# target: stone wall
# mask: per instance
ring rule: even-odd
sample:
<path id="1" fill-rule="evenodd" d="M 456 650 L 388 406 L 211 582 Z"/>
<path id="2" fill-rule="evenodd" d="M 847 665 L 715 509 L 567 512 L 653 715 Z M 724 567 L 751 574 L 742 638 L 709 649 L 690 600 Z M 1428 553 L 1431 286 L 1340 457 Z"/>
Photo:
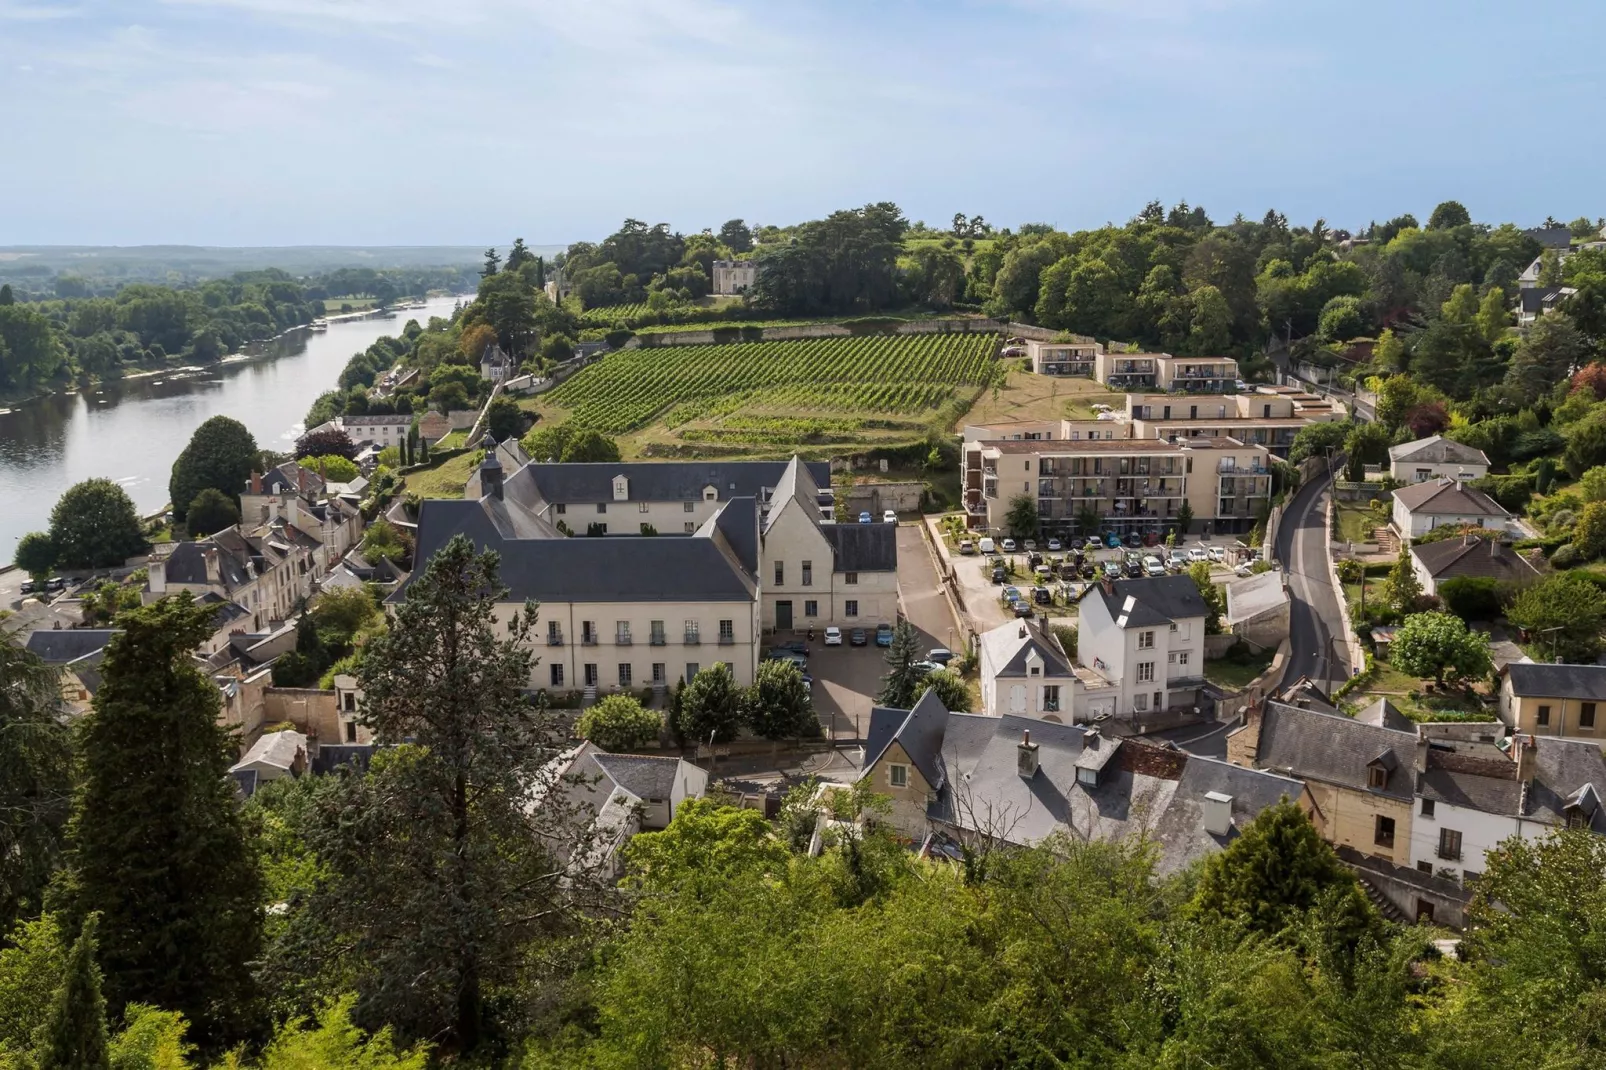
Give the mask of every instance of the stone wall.
<path id="1" fill-rule="evenodd" d="M 869 511 L 878 522 L 881 512 L 889 508 L 899 512 L 915 512 L 920 508 L 921 497 L 927 485 L 920 481 L 903 481 L 899 482 L 872 482 L 855 484 L 848 497 L 850 520 L 856 520 L 858 512 Z"/>
<path id="2" fill-rule="evenodd" d="M 264 724 L 288 722 L 312 739 L 327 743 L 339 743 L 343 740 L 334 690 L 327 690 L 271 687 L 266 690 L 265 701 Z"/>
<path id="3" fill-rule="evenodd" d="M 801 340 L 869 334 L 1001 333 L 1007 325 L 994 319 L 963 318 L 906 321 L 894 323 L 883 329 L 854 328 L 840 323 L 827 323 L 761 328 L 746 327 L 738 321 L 714 325 L 705 330 L 672 331 L 638 334 L 625 343 L 622 348 L 656 348 L 720 344 L 724 342 Z M 1018 325 L 1009 324 L 1008 328 L 1013 332 Z M 1025 328 L 1036 332 L 1040 328 Z M 1051 338 L 1056 332 L 1047 332 Z"/>

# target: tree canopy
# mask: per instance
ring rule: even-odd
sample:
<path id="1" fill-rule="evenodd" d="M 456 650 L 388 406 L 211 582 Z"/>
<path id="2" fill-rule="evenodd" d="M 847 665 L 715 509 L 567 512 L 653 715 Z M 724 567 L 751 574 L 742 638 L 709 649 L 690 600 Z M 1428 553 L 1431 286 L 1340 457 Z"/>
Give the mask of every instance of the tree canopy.
<path id="1" fill-rule="evenodd" d="M 254 438 L 244 425 L 230 417 L 219 415 L 208 419 L 197 428 L 187 446 L 174 463 L 170 479 L 169 492 L 175 520 L 183 522 L 190 505 L 205 488 L 215 489 L 236 505 L 258 465 L 258 448 Z"/>
<path id="2" fill-rule="evenodd" d="M 54 550 L 54 562 L 57 567 L 83 569 L 120 565 L 129 557 L 141 553 L 147 545 L 134 504 L 122 487 L 108 479 L 96 478 L 78 483 L 65 492 L 52 510 L 49 541 Z"/>

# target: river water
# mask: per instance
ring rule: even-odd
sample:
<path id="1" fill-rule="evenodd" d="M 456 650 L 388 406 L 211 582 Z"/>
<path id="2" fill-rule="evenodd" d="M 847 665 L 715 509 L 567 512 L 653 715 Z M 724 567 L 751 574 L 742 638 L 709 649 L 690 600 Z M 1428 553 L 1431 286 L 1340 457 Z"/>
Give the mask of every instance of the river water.
<path id="1" fill-rule="evenodd" d="M 334 388 L 346 361 L 383 335 L 399 335 L 409 318 L 425 324 L 430 316 L 449 317 L 457 297 L 429 299 L 424 309 L 400 310 L 393 316 L 335 321 L 323 333 L 300 328 L 270 342 L 247 346 L 247 359 L 232 359 L 197 371 L 112 381 L 88 392 L 54 395 L 16 405 L 11 412 L 0 411 L 0 564 L 8 563 L 22 533 L 47 529 L 50 511 L 65 488 L 90 477 L 108 477 L 125 487 L 143 516 L 165 505 L 171 466 L 197 427 L 212 416 L 225 414 L 244 423 L 262 448 L 286 453 L 300 433 L 307 409 L 321 392 Z"/>

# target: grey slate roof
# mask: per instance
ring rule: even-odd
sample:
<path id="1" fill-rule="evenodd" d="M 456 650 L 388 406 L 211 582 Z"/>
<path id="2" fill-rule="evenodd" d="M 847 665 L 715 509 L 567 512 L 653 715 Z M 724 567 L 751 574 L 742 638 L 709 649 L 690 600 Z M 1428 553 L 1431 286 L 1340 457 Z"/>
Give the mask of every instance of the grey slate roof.
<path id="1" fill-rule="evenodd" d="M 1301 709 L 1272 700 L 1263 709 L 1256 765 L 1300 778 L 1316 780 L 1399 799 L 1412 798 L 1412 776 L 1417 734 L 1362 723 L 1345 716 Z M 1393 769 L 1383 789 L 1369 788 L 1368 764 L 1380 759 Z"/>
<path id="2" fill-rule="evenodd" d="M 400 424 L 410 426 L 414 415 L 410 414 L 384 414 L 349 416 L 342 416 L 342 425 L 349 427 L 353 426 L 360 427 L 394 425 Z"/>
<path id="3" fill-rule="evenodd" d="M 1463 514 L 1504 517 L 1511 514 L 1487 495 L 1463 483 L 1448 479 L 1440 479 L 1411 485 L 1394 491 L 1394 497 L 1405 505 L 1410 512 L 1431 515 L 1458 515 Z"/>
<path id="4" fill-rule="evenodd" d="M 64 665 L 104 651 L 111 639 L 121 633 L 121 629 L 53 629 L 49 630 L 35 630 L 29 633 L 25 642 L 25 648 L 50 665 Z"/>
<path id="5" fill-rule="evenodd" d="M 1389 452 L 1390 460 L 1450 463 L 1468 463 L 1488 465 L 1488 459 L 1482 451 L 1439 435 L 1434 435 L 1423 439 L 1391 446 Z"/>
<path id="6" fill-rule="evenodd" d="M 1606 831 L 1606 815 L 1599 806 L 1599 797 L 1606 792 L 1606 761 L 1597 742 L 1583 740 L 1566 740 L 1537 736 L 1534 757 L 1535 774 L 1524 801 L 1525 816 L 1560 824 L 1565 822 L 1567 804 L 1577 801 L 1586 785 L 1592 787 L 1596 798 L 1589 826 L 1598 832 Z"/>
<path id="7" fill-rule="evenodd" d="M 1355 720 L 1367 724 L 1404 731 L 1415 731 L 1415 724 L 1395 707 L 1386 698 L 1380 698 L 1356 712 Z"/>
<path id="8" fill-rule="evenodd" d="M 1537 570 L 1523 558 L 1507 543 L 1492 541 L 1481 536 L 1448 539 L 1412 547 L 1411 552 L 1423 565 L 1435 580 L 1466 577 L 1471 578 L 1491 578 L 1499 580 L 1517 580 L 1534 576 Z"/>
<path id="9" fill-rule="evenodd" d="M 1526 697 L 1566 698 L 1606 702 L 1606 666 L 1592 665 L 1515 662 L 1506 667 L 1515 695 Z"/>
<path id="10" fill-rule="evenodd" d="M 669 800 L 681 759 L 671 756 L 645 756 L 612 754 L 593 750 L 591 756 L 593 761 L 615 784 L 643 800 Z"/>
<path id="11" fill-rule="evenodd" d="M 673 536 L 546 537 L 521 511 L 491 497 L 477 501 L 426 498 L 419 510 L 415 575 L 421 574 L 424 564 L 456 534 L 466 535 L 478 550 L 495 549 L 501 556 L 500 578 L 509 589 L 508 599 L 549 602 L 752 601 L 757 581 L 717 538 Z M 403 596 L 410 579 L 391 598 Z"/>
<path id="12" fill-rule="evenodd" d="M 1485 744 L 1434 744 L 1428 748 L 1425 770 L 1417 777 L 1417 793 L 1424 798 L 1494 814 L 1517 815 L 1523 794 L 1515 762 L 1495 748 Z"/>
<path id="13" fill-rule="evenodd" d="M 872 709 L 870 728 L 866 737 L 864 770 L 869 770 L 895 739 L 900 742 L 911 761 L 930 785 L 939 789 L 945 781 L 941 751 L 948 722 L 952 716 L 942 704 L 935 691 L 928 690 L 910 711 L 877 706 Z"/>
<path id="14" fill-rule="evenodd" d="M 1546 307 L 1555 303 L 1563 297 L 1563 291 L 1569 289 L 1559 284 L 1527 287 L 1520 290 L 1519 297 L 1521 311 L 1532 314 L 1542 313 Z"/>
<path id="15" fill-rule="evenodd" d="M 316 775 L 328 775 L 341 768 L 349 767 L 357 773 L 366 772 L 376 748 L 373 744 L 321 744 L 311 763 L 312 772 Z"/>
<path id="16" fill-rule="evenodd" d="M 835 572 L 849 572 L 895 571 L 897 566 L 897 526 L 883 523 L 869 524 L 822 524 L 818 527 L 832 547 Z"/>
<path id="17" fill-rule="evenodd" d="M 1524 235 L 1537 241 L 1545 248 L 1549 249 L 1566 250 L 1570 248 L 1572 236 L 1570 228 L 1565 226 L 1543 227 L 1531 228 L 1524 231 Z"/>
<path id="18" fill-rule="evenodd" d="M 599 462 L 558 464 L 535 462 L 508 477 L 509 486 L 526 481 L 546 503 L 583 504 L 609 503 L 613 502 L 612 478 L 623 474 L 628 481 L 628 501 L 701 501 L 705 486 L 715 486 L 720 501 L 738 497 L 763 498 L 764 492 L 776 488 L 789 462 L 767 461 Z M 807 468 L 817 484 L 829 486 L 829 462 L 806 462 Z"/>
<path id="19" fill-rule="evenodd" d="M 1056 643 L 1050 642 L 1035 623 L 1023 620 L 1002 625 L 984 634 L 982 642 L 991 646 L 994 658 L 1000 658 L 1003 652 L 1009 651 L 1009 643 L 1014 645 L 1013 651 L 1003 665 L 996 670 L 995 675 L 1001 677 L 1024 677 L 1027 673 L 1027 659 L 1034 651 L 1043 662 L 1044 677 L 1062 677 L 1074 675 L 1073 668 Z M 994 636 L 1001 636 L 1006 642 L 999 642 Z"/>
<path id="20" fill-rule="evenodd" d="M 1101 582 L 1093 588 L 1097 596 L 1102 599 L 1112 621 L 1119 623 L 1124 614 L 1126 618 L 1125 628 L 1151 627 L 1169 624 L 1173 621 L 1206 616 L 1207 609 L 1197 586 L 1190 577 L 1172 575 L 1162 577 L 1113 581 L 1108 591 Z M 1129 598 L 1132 602 L 1131 608 L 1126 608 Z"/>

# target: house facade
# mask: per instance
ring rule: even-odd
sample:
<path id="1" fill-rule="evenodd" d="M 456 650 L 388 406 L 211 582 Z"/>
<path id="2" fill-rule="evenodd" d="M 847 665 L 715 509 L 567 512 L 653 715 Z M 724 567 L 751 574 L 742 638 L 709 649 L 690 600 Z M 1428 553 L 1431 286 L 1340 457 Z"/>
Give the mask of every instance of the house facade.
<path id="1" fill-rule="evenodd" d="M 1196 585 L 1188 576 L 1171 575 L 1149 579 L 1106 581 L 1095 586 L 1081 602 L 1077 660 L 1109 685 L 1078 696 L 1076 719 L 1090 720 L 1105 714 L 1133 718 L 1170 710 L 1192 710 L 1207 704 L 1200 691 L 1204 684 L 1204 638 L 1207 609 Z"/>
<path id="2" fill-rule="evenodd" d="M 282 527 L 264 534 L 246 535 L 238 524 L 200 540 L 176 543 L 169 554 L 152 557 L 147 566 L 147 586 L 141 597 L 148 603 L 179 591 L 189 591 L 199 598 L 209 593 L 240 606 L 249 616 L 249 632 L 261 632 L 289 618 L 299 601 L 311 595 L 316 545 L 285 534 Z"/>
<path id="3" fill-rule="evenodd" d="M 1029 339 L 1026 343 L 1027 354 L 1031 362 L 1033 372 L 1044 375 L 1093 379 L 1096 373 L 1097 358 L 1103 351 L 1103 347 L 1095 342 L 1047 342 Z"/>
<path id="4" fill-rule="evenodd" d="M 389 446 L 399 446 L 406 440 L 413 421 L 413 415 L 408 413 L 347 416 L 340 417 L 340 424 L 354 443 L 371 443 L 382 449 Z"/>
<path id="5" fill-rule="evenodd" d="M 1455 479 L 1436 479 L 1394 490 L 1391 523 L 1402 538 L 1417 538 L 1436 528 L 1471 526 L 1478 528 L 1503 531 L 1512 529 L 1513 519 L 1510 513 L 1487 495 Z"/>
<path id="6" fill-rule="evenodd" d="M 1156 357 L 1156 386 L 1163 391 L 1189 393 L 1220 394 L 1234 389 L 1239 375 L 1237 361 L 1229 358 L 1177 357 L 1166 355 Z"/>
<path id="7" fill-rule="evenodd" d="M 1544 663 L 1514 662 L 1505 667 L 1499 691 L 1498 707 L 1500 719 L 1517 732 L 1537 736 L 1556 736 L 1595 739 L 1606 738 L 1606 666 Z"/>
<path id="8" fill-rule="evenodd" d="M 716 295 L 733 296 L 744 294 L 751 290 L 756 283 L 759 263 L 755 260 L 717 260 L 712 262 L 712 279 L 713 291 Z"/>
<path id="9" fill-rule="evenodd" d="M 995 716 L 1007 714 L 1059 722 L 1071 721 L 1077 681 L 1073 666 L 1055 637 L 1044 631 L 1035 621 L 1019 620 L 987 631 L 979 637 L 979 664 L 983 712 Z"/>
<path id="10" fill-rule="evenodd" d="M 1412 484 L 1446 479 L 1468 481 L 1482 478 L 1488 474 L 1489 462 L 1484 452 L 1439 435 L 1435 435 L 1428 438 L 1392 446 L 1389 450 L 1391 478 L 1401 483 Z"/>

